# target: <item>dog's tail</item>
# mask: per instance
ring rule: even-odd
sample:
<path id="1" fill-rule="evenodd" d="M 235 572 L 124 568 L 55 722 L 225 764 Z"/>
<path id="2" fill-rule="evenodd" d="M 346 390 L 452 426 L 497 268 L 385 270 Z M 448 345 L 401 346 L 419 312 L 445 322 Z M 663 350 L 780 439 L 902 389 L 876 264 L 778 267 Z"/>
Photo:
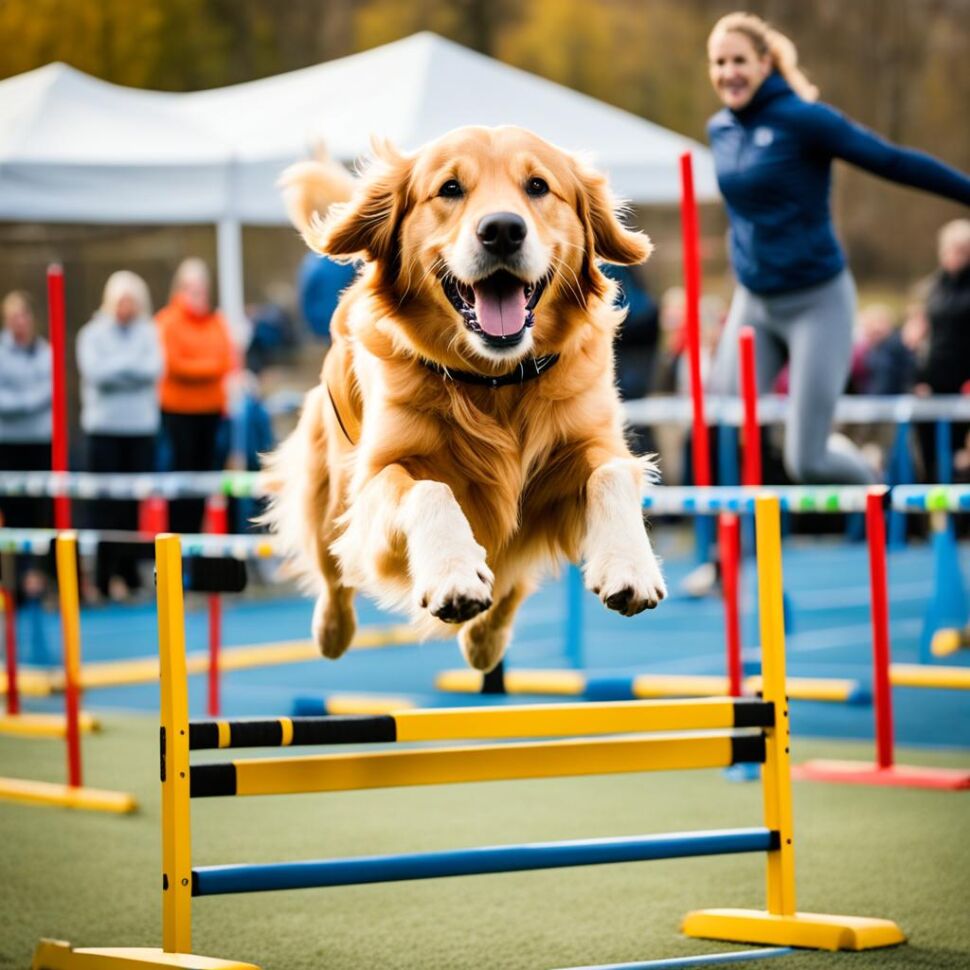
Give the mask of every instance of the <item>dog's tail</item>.
<path id="1" fill-rule="evenodd" d="M 326 430 L 324 421 L 325 389 L 320 385 L 307 393 L 299 422 L 289 436 L 272 452 L 262 456 L 263 473 L 261 480 L 268 497 L 267 510 L 256 520 L 277 536 L 280 549 L 285 559 L 287 574 L 295 576 L 309 592 L 319 592 L 322 545 L 324 541 L 325 519 L 330 498 L 330 480 L 328 472 Z"/>
<path id="2" fill-rule="evenodd" d="M 303 161 L 290 166 L 281 175 L 278 184 L 282 191 L 287 213 L 291 221 L 300 232 L 305 234 L 315 212 L 322 219 L 332 204 L 349 200 L 356 186 L 357 179 L 340 164 L 331 158 L 322 146 L 318 146 L 315 153 L 316 157 L 313 161 Z"/>

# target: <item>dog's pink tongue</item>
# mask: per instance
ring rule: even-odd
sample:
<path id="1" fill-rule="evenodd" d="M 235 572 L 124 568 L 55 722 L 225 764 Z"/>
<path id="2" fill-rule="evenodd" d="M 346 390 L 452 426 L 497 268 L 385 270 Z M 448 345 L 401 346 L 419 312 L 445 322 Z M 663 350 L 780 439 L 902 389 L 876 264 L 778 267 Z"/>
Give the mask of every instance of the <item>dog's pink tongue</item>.
<path id="1" fill-rule="evenodd" d="M 486 334 L 497 337 L 514 335 L 524 328 L 526 320 L 526 298 L 523 286 L 512 286 L 499 289 L 474 286 L 475 310 L 479 325 Z"/>

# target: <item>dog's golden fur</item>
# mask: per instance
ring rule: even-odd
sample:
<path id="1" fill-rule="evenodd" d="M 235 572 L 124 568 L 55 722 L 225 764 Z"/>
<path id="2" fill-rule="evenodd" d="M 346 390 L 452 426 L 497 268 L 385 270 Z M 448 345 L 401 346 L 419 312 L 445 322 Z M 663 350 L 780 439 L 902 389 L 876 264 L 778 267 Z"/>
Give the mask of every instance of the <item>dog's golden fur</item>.
<path id="1" fill-rule="evenodd" d="M 355 185 L 334 163 L 300 163 L 283 177 L 289 213 L 312 249 L 336 258 L 365 260 L 362 271 L 337 306 L 320 385 L 308 394 L 298 428 L 266 462 L 274 496 L 267 518 L 306 575 L 322 582 L 313 632 L 326 657 L 346 651 L 354 632 L 353 589 L 364 588 L 389 607 L 408 607 L 429 631 L 443 619 L 461 625 L 459 641 L 470 664 L 486 671 L 497 663 L 507 645 L 516 608 L 542 572 L 564 560 L 586 561 L 586 583 L 612 608 L 630 614 L 655 605 L 666 592 L 642 525 L 638 501 L 650 464 L 632 457 L 625 442 L 613 368 L 613 338 L 623 313 L 613 308 L 614 286 L 597 268 L 597 260 L 635 265 L 649 256 L 650 241 L 619 222 L 604 177 L 527 131 L 509 128 L 462 128 L 409 156 L 375 144 L 375 161 Z M 494 350 L 469 328 L 443 290 L 443 278 L 468 276 L 465 263 L 487 257 L 476 249 L 475 227 L 492 212 L 515 213 L 528 229 L 531 283 L 544 266 L 548 281 L 534 312 L 534 326 L 518 348 Z M 526 357 L 559 354 L 551 370 L 528 382 L 495 388 L 455 380 L 425 365 L 492 376 L 509 373 Z M 461 197 L 443 195 L 448 179 L 460 185 Z"/>

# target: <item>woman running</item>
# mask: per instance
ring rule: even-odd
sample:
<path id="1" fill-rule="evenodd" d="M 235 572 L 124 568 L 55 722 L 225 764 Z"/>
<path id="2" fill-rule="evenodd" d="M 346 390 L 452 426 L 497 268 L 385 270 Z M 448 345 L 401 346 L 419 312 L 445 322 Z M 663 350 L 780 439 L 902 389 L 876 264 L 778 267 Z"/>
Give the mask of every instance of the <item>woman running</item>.
<path id="1" fill-rule="evenodd" d="M 785 470 L 798 483 L 869 484 L 875 476 L 856 449 L 841 437 L 830 440 L 834 411 L 849 372 L 856 301 L 855 285 L 833 228 L 829 202 L 832 160 L 837 157 L 877 175 L 970 205 L 970 177 L 924 153 L 896 146 L 816 100 L 818 93 L 799 68 L 794 43 L 754 15 L 734 12 L 718 20 L 708 40 L 710 81 L 724 106 L 707 124 L 719 184 L 729 216 L 731 261 L 738 281 L 710 382 L 713 394 L 738 394 L 738 330 L 746 324 L 755 329 L 758 392 L 767 393 L 787 360 L 790 368 L 790 409 L 784 445 Z"/>

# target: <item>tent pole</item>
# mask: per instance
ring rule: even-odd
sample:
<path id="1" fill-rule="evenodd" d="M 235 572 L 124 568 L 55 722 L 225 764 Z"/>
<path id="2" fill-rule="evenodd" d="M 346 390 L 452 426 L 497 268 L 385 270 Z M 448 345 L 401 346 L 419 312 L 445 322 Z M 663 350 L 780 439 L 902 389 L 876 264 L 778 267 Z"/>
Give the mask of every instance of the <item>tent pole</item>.
<path id="1" fill-rule="evenodd" d="M 224 218 L 217 223 L 217 263 L 219 298 L 219 305 L 226 319 L 237 346 L 246 342 L 249 328 L 244 307 L 242 228 L 238 219 Z"/>

